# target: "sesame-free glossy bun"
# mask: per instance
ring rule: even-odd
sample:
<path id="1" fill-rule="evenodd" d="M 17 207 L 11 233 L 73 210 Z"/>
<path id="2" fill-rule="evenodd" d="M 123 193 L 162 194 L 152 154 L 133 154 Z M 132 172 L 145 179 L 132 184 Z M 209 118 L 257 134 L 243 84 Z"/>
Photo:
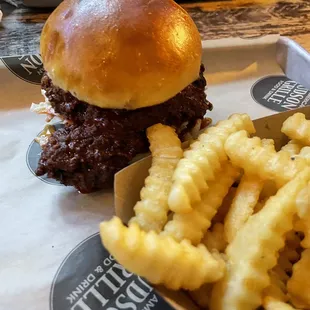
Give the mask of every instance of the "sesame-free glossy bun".
<path id="1" fill-rule="evenodd" d="M 198 78 L 202 51 L 200 38 L 197 28 L 188 14 L 172 0 L 64 0 L 49 17 L 44 27 L 41 38 L 41 53 L 45 69 L 55 84 L 64 90 L 70 92 L 80 100 L 103 108 L 126 109 L 135 109 L 159 104 L 173 97 L 184 88 Z"/>

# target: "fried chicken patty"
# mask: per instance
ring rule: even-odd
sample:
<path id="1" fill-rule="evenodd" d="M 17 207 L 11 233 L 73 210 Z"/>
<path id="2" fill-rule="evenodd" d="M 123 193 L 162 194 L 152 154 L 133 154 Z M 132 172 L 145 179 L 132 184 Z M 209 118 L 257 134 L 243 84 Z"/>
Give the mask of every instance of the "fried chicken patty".
<path id="1" fill-rule="evenodd" d="M 42 87 L 55 112 L 62 118 L 70 122 L 65 127 L 55 131 L 43 147 L 41 156 L 36 174 L 41 175 L 47 174 L 50 178 L 56 179 L 65 185 L 75 186 L 81 193 L 88 193 L 112 186 L 114 174 L 126 166 L 137 154 L 147 152 L 149 147 L 146 135 L 146 129 L 155 124 L 160 123 L 172 126 L 176 129 L 180 136 L 189 131 L 195 125 L 196 121 L 203 118 L 207 110 L 211 110 L 212 106 L 206 99 L 205 91 L 206 81 L 203 75 L 204 69 L 201 65 L 200 77 L 175 96 L 162 104 L 134 110 L 103 109 L 79 100 L 70 93 L 65 91 L 54 85 L 51 79 L 45 74 L 42 79 Z"/>

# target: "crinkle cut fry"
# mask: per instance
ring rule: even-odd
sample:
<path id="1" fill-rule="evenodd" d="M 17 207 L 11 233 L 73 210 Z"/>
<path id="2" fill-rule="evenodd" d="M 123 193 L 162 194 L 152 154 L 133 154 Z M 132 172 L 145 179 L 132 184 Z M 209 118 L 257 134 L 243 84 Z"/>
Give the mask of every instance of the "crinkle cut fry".
<path id="1" fill-rule="evenodd" d="M 194 244 L 198 244 L 201 240 L 206 230 L 210 227 L 212 219 L 221 205 L 230 188 L 240 174 L 240 170 L 234 167 L 228 162 L 223 164 L 218 176 L 217 180 L 209 183 L 209 190 L 202 195 L 202 200 L 198 203 L 194 205 L 192 211 L 185 214 L 175 213 L 172 220 L 167 223 L 163 232 L 164 235 L 169 235 L 178 241 L 185 239 L 190 240 Z"/>
<path id="2" fill-rule="evenodd" d="M 278 273 L 277 270 L 272 269 L 269 273 L 270 279 L 270 284 L 265 290 L 264 288 L 263 295 L 265 297 L 273 297 L 281 301 L 285 302 L 289 299 L 288 298 L 286 294 L 286 285 L 283 281 L 281 277 Z"/>
<path id="3" fill-rule="evenodd" d="M 310 120 L 306 120 L 305 114 L 301 113 L 296 113 L 291 116 L 283 123 L 281 131 L 291 139 L 293 139 L 299 141 L 306 146 L 310 146 Z"/>
<path id="4" fill-rule="evenodd" d="M 284 185 L 295 177 L 297 173 L 303 170 L 307 167 L 307 163 L 305 159 L 301 158 L 291 158 L 289 153 L 285 152 L 280 152 L 276 153 L 262 147 L 260 139 L 256 137 L 252 138 L 248 138 L 246 131 L 244 130 L 231 134 L 228 138 L 225 144 L 225 150 L 233 164 L 244 169 L 246 173 L 256 175 L 263 180 L 273 180 L 280 186 Z"/>
<path id="5" fill-rule="evenodd" d="M 304 237 L 301 243 L 302 247 L 305 248 L 310 248 L 310 183 L 309 181 L 306 187 L 306 188 L 301 191 L 298 196 L 296 200 L 297 206 L 297 210 L 298 216 L 295 221 L 294 226 L 294 230 L 300 232 L 304 233 Z"/>
<path id="6" fill-rule="evenodd" d="M 294 264 L 292 277 L 288 280 L 287 287 L 289 295 L 291 300 L 294 305 L 303 309 L 310 309 L 310 249 L 306 249 L 301 253 L 301 258 L 298 262 Z"/>
<path id="7" fill-rule="evenodd" d="M 275 151 L 275 147 L 274 140 L 272 139 L 265 139 L 265 138 L 260 141 L 262 141 L 262 145 L 265 149 L 266 148 L 271 151 Z"/>
<path id="8" fill-rule="evenodd" d="M 306 168 L 278 191 L 276 195 L 270 198 L 262 210 L 249 218 L 249 219 L 240 230 L 226 250 L 228 261 L 227 271 L 225 277 L 215 284 L 212 294 L 211 303 L 211 310 L 247 310 L 254 309 L 261 304 L 261 296 L 263 291 L 270 283 L 268 271 L 276 265 L 278 252 L 284 245 L 284 234 L 291 230 L 293 225 L 293 218 L 296 213 L 296 198 L 298 194 L 306 185 L 310 178 L 310 168 Z"/>
<path id="9" fill-rule="evenodd" d="M 209 251 L 213 251 L 216 250 L 219 252 L 224 252 L 226 248 L 227 244 L 227 243 L 224 232 L 224 225 L 221 223 L 216 223 L 210 228 L 212 229 L 207 230 L 201 242 L 201 243 L 205 245 Z"/>
<path id="10" fill-rule="evenodd" d="M 295 157 L 300 157 L 305 159 L 308 165 L 310 165 L 310 148 L 308 145 L 307 147 L 303 147 L 300 151 L 300 153 Z"/>
<path id="11" fill-rule="evenodd" d="M 292 156 L 294 156 L 300 153 L 300 152 L 303 147 L 303 145 L 299 142 L 295 140 L 290 140 L 286 145 L 282 146 L 280 152 L 287 152 Z"/>
<path id="12" fill-rule="evenodd" d="M 195 247 L 185 240 L 180 243 L 168 236 L 162 236 L 157 234 L 153 231 L 147 232 L 142 231 L 135 222 L 130 224 L 128 228 L 124 226 L 119 218 L 115 217 L 111 220 L 100 224 L 100 233 L 102 242 L 105 247 L 116 260 L 131 272 L 135 273 L 140 276 L 144 277 L 153 284 L 163 284 L 168 288 L 174 290 L 182 289 L 195 290 L 205 283 L 217 281 L 223 276 L 225 268 L 225 264 L 218 253 L 213 255 L 202 245 Z"/>
<path id="13" fill-rule="evenodd" d="M 252 214 L 255 206 L 258 202 L 260 195 L 264 185 L 264 182 L 256 176 L 252 175 L 244 174 L 240 182 L 235 196 L 232 203 L 231 207 L 228 212 L 225 218 L 224 225 L 225 235 L 228 242 L 232 241 L 238 231 Z"/>
<path id="14" fill-rule="evenodd" d="M 181 143 L 173 128 L 161 124 L 157 124 L 147 129 L 147 134 L 150 144 L 150 148 L 152 155 L 152 165 L 149 171 L 149 175 L 145 181 L 145 185 L 140 193 L 141 199 L 134 207 L 135 215 L 130 222 L 135 222 L 145 231 L 153 230 L 159 232 L 167 222 L 168 204 L 168 195 L 171 187 L 173 171 L 183 154 Z"/>
<path id="15" fill-rule="evenodd" d="M 173 176 L 173 184 L 169 195 L 168 202 L 170 210 L 176 213 L 189 213 L 192 209 L 192 205 L 201 201 L 201 194 L 207 191 L 208 187 L 208 182 L 214 180 L 216 172 L 220 169 L 221 163 L 228 159 L 224 150 L 224 144 L 227 138 L 230 134 L 239 130 L 243 129 L 250 133 L 254 133 L 255 129 L 253 123 L 248 115 L 244 114 L 234 114 L 227 120 L 221 121 L 214 126 L 207 129 L 199 136 L 198 140 L 190 145 L 190 149 L 184 152 L 184 157 L 179 162 Z"/>
<path id="16" fill-rule="evenodd" d="M 299 232 L 301 232 L 304 234 L 304 238 L 301 243 L 302 247 L 306 249 L 309 248 L 310 248 L 310 218 L 306 218 L 302 219 L 297 219 L 294 224 L 294 229 Z"/>
<path id="17" fill-rule="evenodd" d="M 292 230 L 285 235 L 285 247 L 279 251 L 279 255 L 278 259 L 277 264 L 273 269 L 269 271 L 270 279 L 270 285 L 264 290 L 263 295 L 265 298 L 272 297 L 279 301 L 286 302 L 288 301 L 287 288 L 287 282 L 289 278 L 288 274 L 291 274 L 293 271 L 293 264 L 297 262 L 300 258 L 299 249 L 300 251 L 300 244 L 301 238 L 296 232 Z"/>
<path id="18" fill-rule="evenodd" d="M 264 298 L 263 303 L 264 309 L 267 310 L 299 310 L 284 302 L 275 298 L 271 297 L 267 296 L 269 297 Z"/>
<path id="19" fill-rule="evenodd" d="M 287 153 L 292 157 L 298 155 L 303 147 L 299 142 L 294 140 L 290 140 L 287 144 L 284 145 L 278 153 L 278 155 L 282 153 Z M 277 187 L 274 181 L 272 180 L 267 180 L 264 185 L 261 194 L 261 198 L 264 199 L 268 198 L 276 193 L 277 189 Z"/>

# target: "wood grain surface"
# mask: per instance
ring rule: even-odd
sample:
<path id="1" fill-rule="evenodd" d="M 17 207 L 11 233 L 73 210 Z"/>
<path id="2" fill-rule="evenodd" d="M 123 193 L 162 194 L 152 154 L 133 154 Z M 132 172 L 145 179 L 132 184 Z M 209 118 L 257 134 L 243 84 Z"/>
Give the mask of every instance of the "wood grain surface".
<path id="1" fill-rule="evenodd" d="M 182 3 L 182 6 L 189 12 L 196 24 L 200 32 L 202 39 L 213 39 L 231 37 L 237 37 L 250 38 L 264 35 L 277 33 L 292 38 L 310 52 L 310 0 L 285 0 L 281 1 L 277 0 L 223 0 L 221 1 L 212 1 L 193 3 Z M 39 52 L 39 43 L 40 33 L 44 23 L 52 10 L 46 9 L 30 9 L 23 6 L 21 0 L 16 0 L 19 5 L 18 9 L 2 2 L 2 9 L 4 14 L 4 18 L 0 28 L 0 55 L 15 55 L 35 53 Z"/>

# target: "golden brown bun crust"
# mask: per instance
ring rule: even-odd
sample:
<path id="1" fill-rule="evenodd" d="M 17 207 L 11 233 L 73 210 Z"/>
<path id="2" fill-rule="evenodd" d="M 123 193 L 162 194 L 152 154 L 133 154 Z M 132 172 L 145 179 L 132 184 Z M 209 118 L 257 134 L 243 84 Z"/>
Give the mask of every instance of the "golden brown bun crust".
<path id="1" fill-rule="evenodd" d="M 104 108 L 127 109 L 135 109 L 161 103 L 171 98 L 196 79 L 199 75 L 202 49 L 199 32 L 191 18 L 181 7 L 171 0 L 64 0 L 48 19 L 44 27 L 41 38 L 41 53 L 45 68 L 55 85 L 73 94 L 79 99 L 91 104 Z"/>

